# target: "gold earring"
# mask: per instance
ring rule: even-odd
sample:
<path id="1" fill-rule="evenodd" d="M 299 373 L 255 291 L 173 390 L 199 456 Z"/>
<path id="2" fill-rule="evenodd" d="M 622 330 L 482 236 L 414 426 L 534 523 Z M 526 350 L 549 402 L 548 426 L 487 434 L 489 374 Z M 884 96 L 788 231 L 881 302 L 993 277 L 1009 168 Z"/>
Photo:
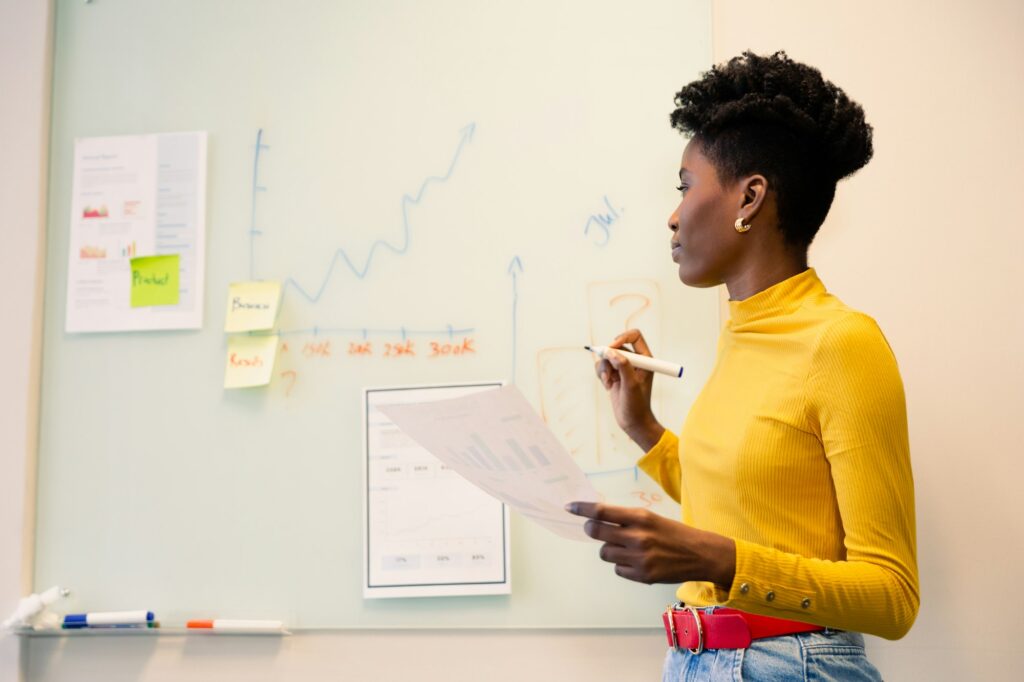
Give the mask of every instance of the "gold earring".
<path id="1" fill-rule="evenodd" d="M 735 230 L 739 233 L 744 233 L 750 230 L 752 223 L 743 224 L 742 216 L 735 221 L 734 226 Z"/>

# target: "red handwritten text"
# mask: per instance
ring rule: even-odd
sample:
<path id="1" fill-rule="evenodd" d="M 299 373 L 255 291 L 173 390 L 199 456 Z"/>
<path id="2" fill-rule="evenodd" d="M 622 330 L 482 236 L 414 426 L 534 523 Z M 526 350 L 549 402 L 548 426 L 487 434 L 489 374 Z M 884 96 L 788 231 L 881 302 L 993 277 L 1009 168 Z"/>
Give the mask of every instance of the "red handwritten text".
<path id="1" fill-rule="evenodd" d="M 472 338 L 464 337 L 461 343 L 447 343 L 430 342 L 431 353 L 429 357 L 434 357 L 455 356 L 467 354 L 475 354 L 474 341 Z"/>
<path id="2" fill-rule="evenodd" d="M 639 499 L 644 508 L 650 508 L 656 503 L 662 501 L 663 497 L 658 493 L 653 492 L 649 493 L 645 491 L 633 491 L 631 494 Z"/>
<path id="3" fill-rule="evenodd" d="M 303 356 L 308 358 L 317 357 L 331 357 L 332 353 L 330 340 L 318 342 L 307 342 L 303 347 L 302 352 Z"/>
<path id="4" fill-rule="evenodd" d="M 264 363 L 263 358 L 260 356 L 245 357 L 233 352 L 230 356 L 229 361 L 232 367 L 262 367 Z"/>
<path id="5" fill-rule="evenodd" d="M 350 342 L 348 348 L 348 355 L 373 355 L 372 342 Z"/>
<path id="6" fill-rule="evenodd" d="M 384 357 L 416 356 L 416 353 L 414 344 L 412 340 L 407 340 L 400 343 L 384 343 L 385 348 Z"/>

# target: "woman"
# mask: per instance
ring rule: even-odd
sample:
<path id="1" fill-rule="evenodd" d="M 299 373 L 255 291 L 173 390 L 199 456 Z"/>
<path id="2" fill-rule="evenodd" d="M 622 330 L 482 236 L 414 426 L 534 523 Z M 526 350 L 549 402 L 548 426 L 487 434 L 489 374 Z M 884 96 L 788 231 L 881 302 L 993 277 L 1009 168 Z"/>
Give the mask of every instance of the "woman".
<path id="1" fill-rule="evenodd" d="M 875 321 L 833 298 L 807 263 L 807 248 L 828 213 L 838 181 L 864 166 L 872 156 L 871 130 L 861 108 L 813 68 L 791 60 L 782 52 L 764 58 L 748 52 L 709 72 L 677 93 L 671 125 L 691 138 L 683 153 L 679 176 L 682 199 L 669 219 L 672 255 L 683 283 L 700 288 L 726 284 L 731 316 L 721 335 L 715 369 L 692 407 L 678 437 L 658 423 L 650 408 L 652 374 L 633 368 L 624 356 L 612 353 L 595 367 L 609 395 L 620 428 L 647 453 L 638 462 L 682 506 L 682 524 L 642 510 L 579 502 L 568 505 L 571 512 L 588 517 L 586 533 L 604 543 L 599 554 L 621 577 L 645 583 L 677 582 L 679 603 L 662 614 L 670 643 L 663 679 L 878 680 L 880 675 L 864 656 L 862 632 L 895 639 L 907 634 L 919 606 L 913 493 L 904 394 L 895 359 Z M 640 331 L 628 330 L 610 345 L 651 355 Z"/>

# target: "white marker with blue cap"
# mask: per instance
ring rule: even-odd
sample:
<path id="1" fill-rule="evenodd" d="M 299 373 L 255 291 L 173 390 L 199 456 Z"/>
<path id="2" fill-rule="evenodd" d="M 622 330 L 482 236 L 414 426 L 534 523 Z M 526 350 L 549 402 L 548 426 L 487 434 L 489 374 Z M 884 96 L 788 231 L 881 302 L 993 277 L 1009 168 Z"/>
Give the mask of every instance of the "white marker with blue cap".
<path id="1" fill-rule="evenodd" d="M 154 613 L 147 611 L 120 611 L 118 612 L 105 612 L 82 614 L 69 614 L 65 616 L 62 626 L 66 629 L 74 629 L 92 627 L 152 626 L 154 622 Z"/>
<path id="2" fill-rule="evenodd" d="M 681 365 L 620 349 L 600 346 L 583 346 L 587 350 L 593 352 L 603 359 L 608 357 L 608 352 L 612 351 L 620 354 L 624 357 L 636 368 L 648 371 L 655 372 L 679 378 L 683 375 L 683 369 Z"/>

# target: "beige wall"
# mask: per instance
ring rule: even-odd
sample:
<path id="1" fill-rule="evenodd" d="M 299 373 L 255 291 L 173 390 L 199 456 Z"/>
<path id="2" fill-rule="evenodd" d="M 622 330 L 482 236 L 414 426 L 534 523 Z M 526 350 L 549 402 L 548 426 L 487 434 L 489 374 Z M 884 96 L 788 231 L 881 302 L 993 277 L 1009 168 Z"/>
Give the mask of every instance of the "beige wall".
<path id="1" fill-rule="evenodd" d="M 31 586 L 34 489 L 42 299 L 43 211 L 45 200 L 46 145 L 49 132 L 49 94 L 51 6 L 49 1 L 0 0 L 0 217 L 3 246 L 0 250 L 0 313 L 7 332 L 0 336 L 0 613 L 0 620 L 6 618 L 23 592 Z M 0 639 L 0 680 L 15 680 L 19 670 L 19 642 L 14 638 Z"/>
<path id="2" fill-rule="evenodd" d="M 811 257 L 832 291 L 879 319 L 899 358 L 907 389 L 918 503 L 923 605 L 915 630 L 900 643 L 870 642 L 872 654 L 889 680 L 1010 680 L 1024 667 L 1024 647 L 1015 634 L 1024 602 L 1014 570 L 1024 562 L 1024 524 L 1021 507 L 1024 365 L 1017 354 L 1024 345 L 1022 307 L 1013 286 L 1024 244 L 1016 203 L 1024 187 L 1024 145 L 1011 117 L 1024 108 L 1024 4 L 1013 2 L 828 2 L 715 0 L 715 59 L 720 60 L 744 50 L 787 49 L 793 57 L 813 63 L 864 105 L 876 131 L 876 160 L 840 188 L 834 209 Z M 30 679 L 161 680 L 419 679 L 430 680 L 655 680 L 663 647 L 656 632 L 512 631 L 508 632 L 310 633 L 282 640 L 153 638 L 36 639 L 23 657 Z M 47 72 L 47 4 L 0 0 L 0 81 L 5 100 L 0 110 L 0 206 L 4 206 L 5 248 L 0 253 L 0 286 L 7 292 L 38 292 Z M 4 379 L 0 384 L 0 608 L 6 611 L 23 583 L 25 494 L 34 436 L 39 326 L 38 296 L 9 296 L 2 310 L 13 332 L 0 339 Z M 15 679 L 18 658 L 10 640 L 0 641 L 0 680 Z"/>
<path id="3" fill-rule="evenodd" d="M 876 317 L 896 351 L 906 387 L 916 488 L 923 607 L 913 631 L 901 642 L 869 641 L 870 651 L 891 680 L 1018 680 L 1024 667 L 1024 646 L 1018 634 L 1024 603 L 1018 572 L 1024 561 L 1024 518 L 1021 489 L 1024 478 L 1024 309 L 1017 284 L 1024 266 L 1024 229 L 1019 224 L 1019 203 L 1024 194 L 1024 137 L 1019 130 L 1024 101 L 1024 3 L 1011 0 L 962 2 L 864 0 L 853 2 L 715 0 L 713 57 L 719 62 L 748 48 L 760 53 L 785 48 L 792 58 L 813 64 L 863 106 L 875 128 L 875 159 L 839 189 L 835 205 L 810 258 L 827 285 L 844 300 Z"/>

